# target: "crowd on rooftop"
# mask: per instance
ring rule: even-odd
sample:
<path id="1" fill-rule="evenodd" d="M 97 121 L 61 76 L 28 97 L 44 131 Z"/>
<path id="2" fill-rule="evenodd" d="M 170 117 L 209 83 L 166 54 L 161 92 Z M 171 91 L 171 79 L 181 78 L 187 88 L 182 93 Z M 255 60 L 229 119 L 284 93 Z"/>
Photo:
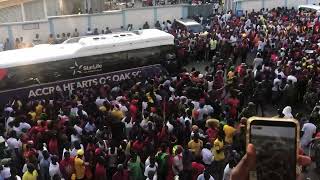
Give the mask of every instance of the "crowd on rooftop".
<path id="1" fill-rule="evenodd" d="M 319 104 L 320 60 L 319 32 L 320 22 L 316 14 L 303 14 L 294 9 L 276 8 L 276 9 L 246 12 L 240 18 L 231 12 L 217 14 L 207 18 L 200 16 L 195 19 L 206 27 L 206 32 L 197 34 L 176 28 L 175 22 L 156 23 L 155 27 L 168 32 L 174 35 L 178 62 L 182 65 L 203 60 L 207 65 L 204 70 L 195 68 L 191 70 L 183 69 L 176 76 L 162 75 L 145 79 L 132 79 L 116 85 L 108 85 L 86 89 L 78 89 L 69 94 L 58 94 L 52 98 L 24 101 L 17 97 L 3 108 L 1 132 L 2 140 L 0 151 L 1 166 L 0 179 L 46 180 L 51 179 L 85 179 L 140 180 L 144 179 L 220 180 L 241 180 L 247 177 L 249 173 L 241 169 L 247 159 L 246 150 L 246 119 L 252 116 L 271 116 L 297 119 L 301 127 L 301 148 L 306 151 L 314 137 L 319 137 L 319 126 L 320 108 Z M 80 35 L 76 32 L 62 37 Z"/>

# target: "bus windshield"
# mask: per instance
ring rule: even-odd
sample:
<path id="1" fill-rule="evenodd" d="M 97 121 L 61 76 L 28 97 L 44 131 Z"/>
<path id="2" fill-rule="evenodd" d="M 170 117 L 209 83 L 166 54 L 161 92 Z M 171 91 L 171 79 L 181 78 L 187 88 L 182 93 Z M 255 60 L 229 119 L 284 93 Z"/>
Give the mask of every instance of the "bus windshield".
<path id="1" fill-rule="evenodd" d="M 203 27 L 200 25 L 189 25 L 191 26 L 187 26 L 188 30 L 188 31 L 192 31 L 194 33 L 199 33 L 203 31 Z"/>

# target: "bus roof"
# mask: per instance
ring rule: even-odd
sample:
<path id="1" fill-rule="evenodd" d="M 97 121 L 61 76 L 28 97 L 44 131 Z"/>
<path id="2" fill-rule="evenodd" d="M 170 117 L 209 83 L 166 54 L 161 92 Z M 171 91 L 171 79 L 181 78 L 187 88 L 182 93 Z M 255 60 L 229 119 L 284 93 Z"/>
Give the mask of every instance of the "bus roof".
<path id="1" fill-rule="evenodd" d="M 179 20 L 175 20 L 179 22 L 180 22 L 180 23 L 185 25 L 186 26 L 200 25 L 197 21 L 190 19 L 183 19 Z"/>
<path id="2" fill-rule="evenodd" d="M 146 30 L 142 30 L 131 32 L 123 32 L 108 34 L 75 38 L 72 38 L 66 41 L 62 44 L 53 45 L 49 45 L 45 44 L 36 46 L 31 48 L 12 50 L 0 52 L 0 68 L 6 68 L 25 65 L 42 63 L 46 62 L 55 61 L 66 59 L 96 55 L 117 52 L 143 48 L 159 46 L 164 45 L 174 45 L 174 38 L 171 34 L 155 29 L 148 29 Z"/>
<path id="3" fill-rule="evenodd" d="M 309 4 L 311 5 L 300 5 L 299 4 L 298 9 L 302 8 L 306 8 L 316 10 L 320 10 L 320 6 L 316 5 Z"/>

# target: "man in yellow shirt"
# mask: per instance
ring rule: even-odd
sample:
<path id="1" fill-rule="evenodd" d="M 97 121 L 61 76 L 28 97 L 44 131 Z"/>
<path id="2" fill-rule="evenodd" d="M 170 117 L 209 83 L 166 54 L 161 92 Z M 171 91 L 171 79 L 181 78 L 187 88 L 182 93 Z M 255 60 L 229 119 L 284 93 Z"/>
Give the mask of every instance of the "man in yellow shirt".
<path id="1" fill-rule="evenodd" d="M 233 126 L 233 122 L 230 120 L 229 119 L 226 125 L 224 125 L 223 130 L 225 134 L 225 142 L 228 144 L 232 144 L 233 142 L 233 137 L 235 133 L 236 129 Z"/>
<path id="2" fill-rule="evenodd" d="M 214 142 L 212 150 L 213 152 L 214 157 L 214 161 L 223 161 L 225 159 L 224 150 L 223 152 L 224 148 L 224 144 L 223 139 L 221 135 L 218 135 L 217 139 Z"/>
<path id="3" fill-rule="evenodd" d="M 36 112 L 32 109 L 31 109 L 28 114 L 29 115 L 31 116 L 31 120 L 35 121 L 36 119 Z"/>
<path id="4" fill-rule="evenodd" d="M 38 119 L 40 116 L 42 112 L 43 114 L 43 108 L 44 108 L 40 101 L 39 101 L 36 107 L 35 106 L 36 118 Z"/>
<path id="5" fill-rule="evenodd" d="M 23 175 L 22 180 L 37 180 L 38 174 L 36 170 L 35 169 L 34 165 L 30 163 L 28 164 L 27 165 L 27 170 Z"/>
<path id="6" fill-rule="evenodd" d="M 203 141 L 199 139 L 199 135 L 196 133 L 195 135 L 194 133 L 194 137 L 192 141 L 191 139 L 188 144 L 188 148 L 197 156 L 199 155 L 203 146 Z"/>
<path id="7" fill-rule="evenodd" d="M 112 116 L 118 120 L 122 120 L 124 117 L 124 115 L 122 111 L 120 110 L 118 105 L 117 106 L 116 104 L 111 112 Z"/>
<path id="8" fill-rule="evenodd" d="M 85 165 L 88 163 L 84 162 L 83 158 L 84 152 L 82 149 L 80 149 L 77 151 L 77 155 L 74 160 L 74 164 L 76 175 L 76 179 L 79 180 L 85 179 Z"/>
<path id="9" fill-rule="evenodd" d="M 214 142 L 212 150 L 213 150 L 214 160 L 214 165 L 216 168 L 217 176 L 218 178 L 216 179 L 222 179 L 223 175 L 224 161 L 225 157 L 224 150 L 224 144 L 223 139 L 221 134 L 219 133 L 217 138 Z"/>

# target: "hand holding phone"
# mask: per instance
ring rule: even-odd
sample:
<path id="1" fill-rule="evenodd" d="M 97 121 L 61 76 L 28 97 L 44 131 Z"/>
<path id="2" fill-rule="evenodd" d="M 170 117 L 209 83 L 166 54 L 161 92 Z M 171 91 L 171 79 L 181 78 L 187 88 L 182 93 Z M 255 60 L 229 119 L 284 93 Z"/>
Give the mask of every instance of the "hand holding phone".
<path id="1" fill-rule="evenodd" d="M 249 180 L 249 175 L 251 170 L 253 170 L 256 166 L 256 150 L 253 144 L 248 144 L 247 148 L 247 152 L 245 155 L 237 165 L 235 168 L 233 168 L 231 173 L 230 180 Z M 311 164 L 311 158 L 303 155 L 303 150 L 299 151 L 298 160 L 298 164 L 301 166 L 306 166 Z M 299 180 L 301 179 L 301 175 L 297 175 L 297 179 Z"/>
<path id="2" fill-rule="evenodd" d="M 296 171 L 299 137 L 299 125 L 297 120 L 291 119 L 282 119 L 253 117 L 248 120 L 247 139 L 247 144 L 251 143 L 255 146 L 256 152 L 256 169 L 250 177 L 250 180 L 289 180 L 295 180 L 297 172 Z"/>
<path id="3" fill-rule="evenodd" d="M 296 164 L 303 165 L 303 166 L 311 163 L 311 159 L 307 156 L 297 155 L 302 153 L 298 147 L 299 143 L 299 124 L 293 119 L 271 119 L 254 117 L 248 120 L 247 142 L 248 144 L 247 149 L 247 153 L 232 171 L 231 176 L 231 180 L 251 180 L 252 178 L 260 180 L 269 179 L 275 180 L 279 179 L 294 180 L 297 178 L 296 169 Z M 248 173 L 250 172 L 256 172 L 254 173 Z"/>

